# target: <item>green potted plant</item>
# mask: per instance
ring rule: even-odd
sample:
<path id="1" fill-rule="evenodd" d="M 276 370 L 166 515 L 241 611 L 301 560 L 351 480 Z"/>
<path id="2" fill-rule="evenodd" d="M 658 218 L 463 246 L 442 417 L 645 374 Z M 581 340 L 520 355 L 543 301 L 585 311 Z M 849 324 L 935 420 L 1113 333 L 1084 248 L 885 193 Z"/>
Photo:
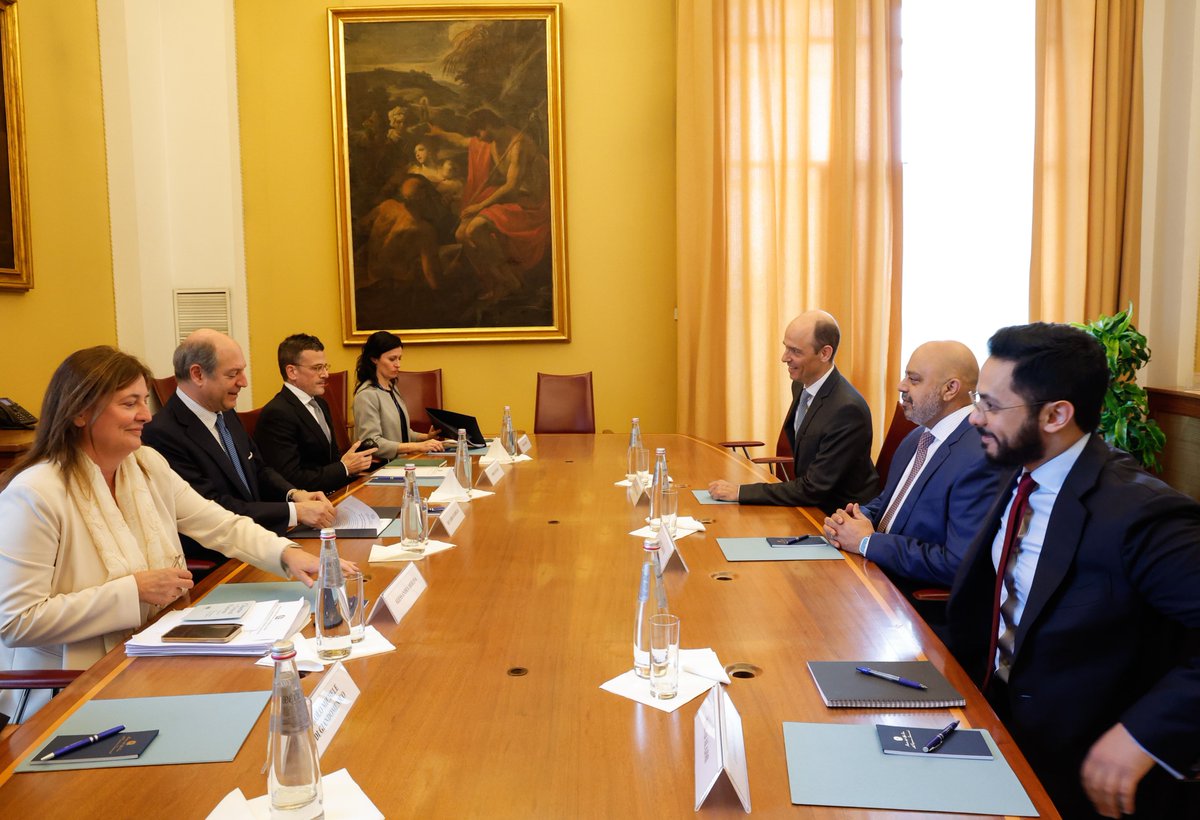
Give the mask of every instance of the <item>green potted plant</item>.
<path id="1" fill-rule="evenodd" d="M 1131 302 L 1129 308 L 1112 316 L 1103 316 L 1088 324 L 1072 323 L 1096 338 L 1105 348 L 1111 379 L 1102 411 L 1099 428 L 1108 443 L 1129 453 L 1148 469 L 1156 472 L 1161 469 L 1158 456 L 1165 444 L 1165 435 L 1149 414 L 1147 392 L 1136 383 L 1136 373 L 1150 358 L 1147 340 L 1131 323 L 1133 307 Z"/>

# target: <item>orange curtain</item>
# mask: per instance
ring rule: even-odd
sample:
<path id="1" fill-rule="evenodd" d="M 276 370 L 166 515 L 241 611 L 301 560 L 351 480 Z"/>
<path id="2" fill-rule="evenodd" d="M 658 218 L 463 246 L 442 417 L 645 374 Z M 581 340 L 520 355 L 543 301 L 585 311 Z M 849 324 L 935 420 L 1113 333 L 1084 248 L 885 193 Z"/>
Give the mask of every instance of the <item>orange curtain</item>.
<path id="1" fill-rule="evenodd" d="M 838 318 L 844 337 L 835 362 L 870 402 L 876 418 L 876 446 L 893 405 L 900 343 L 901 183 L 898 144 L 899 0 L 695 0 L 678 6 L 677 156 L 678 360 L 678 429 L 712 440 L 751 437 L 773 444 L 791 397 L 786 371 L 779 361 L 785 324 L 804 309 L 823 308 Z"/>
<path id="2" fill-rule="evenodd" d="M 1030 315 L 1032 320 L 1082 322 L 1124 309 L 1138 295 L 1141 219 L 1142 135 L 1142 0 L 1037 0 L 1037 70 L 1034 198 L 1030 285 Z"/>

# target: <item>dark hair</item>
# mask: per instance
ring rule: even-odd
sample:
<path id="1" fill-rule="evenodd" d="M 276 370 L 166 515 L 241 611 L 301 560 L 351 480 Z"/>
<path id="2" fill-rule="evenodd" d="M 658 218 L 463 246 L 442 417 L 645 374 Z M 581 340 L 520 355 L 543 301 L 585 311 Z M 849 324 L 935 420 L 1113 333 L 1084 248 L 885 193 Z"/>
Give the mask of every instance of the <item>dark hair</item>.
<path id="1" fill-rule="evenodd" d="M 467 117 L 467 124 L 468 130 L 472 135 L 485 128 L 495 128 L 504 126 L 506 124 L 504 119 L 492 109 L 485 107 L 480 107 L 469 113 Z"/>
<path id="2" fill-rule="evenodd" d="M 813 335 L 815 351 L 819 352 L 826 344 L 832 348 L 831 359 L 836 355 L 840 342 L 840 329 L 836 323 L 827 319 L 820 318 L 814 323 Z"/>
<path id="3" fill-rule="evenodd" d="M 1076 425 L 1085 432 L 1093 432 L 1098 425 L 1104 398 L 1110 379 L 1105 352 L 1100 342 L 1086 332 L 1065 324 L 1034 323 L 999 329 L 989 340 L 989 352 L 992 357 L 1014 363 L 1011 388 L 1030 404 L 1064 400 L 1073 404 Z"/>
<path id="4" fill-rule="evenodd" d="M 356 389 L 364 384 L 373 384 L 380 386 L 376 380 L 376 364 L 372 361 L 397 348 L 403 348 L 403 342 L 398 336 L 388 331 L 381 330 L 371 334 L 366 341 L 356 364 Z"/>
<path id="5" fill-rule="evenodd" d="M 288 365 L 298 365 L 301 354 L 304 350 L 324 351 L 324 346 L 318 338 L 312 335 L 300 333 L 288 336 L 279 344 L 277 353 L 279 369 L 282 377 L 286 380 L 287 374 L 286 369 Z"/>
<path id="6" fill-rule="evenodd" d="M 85 472 L 81 442 L 110 397 L 141 377 L 148 387 L 154 379 L 147 366 L 135 357 L 109 346 L 97 346 L 77 351 L 66 358 L 53 374 L 46 389 L 33 445 L 11 468 L 0 476 L 0 489 L 6 487 L 12 478 L 30 466 L 45 461 L 57 464 L 69 480 L 73 479 L 87 492 L 90 484 Z M 76 426 L 74 419 L 83 414 L 90 420 L 84 427 Z"/>
<path id="7" fill-rule="evenodd" d="M 187 382 L 190 377 L 190 367 L 194 364 L 199 365 L 203 373 L 207 376 L 212 376 L 217 366 L 217 358 L 216 347 L 211 340 L 206 338 L 190 336 L 178 345 L 174 352 L 172 361 L 175 377 L 178 382 Z"/>

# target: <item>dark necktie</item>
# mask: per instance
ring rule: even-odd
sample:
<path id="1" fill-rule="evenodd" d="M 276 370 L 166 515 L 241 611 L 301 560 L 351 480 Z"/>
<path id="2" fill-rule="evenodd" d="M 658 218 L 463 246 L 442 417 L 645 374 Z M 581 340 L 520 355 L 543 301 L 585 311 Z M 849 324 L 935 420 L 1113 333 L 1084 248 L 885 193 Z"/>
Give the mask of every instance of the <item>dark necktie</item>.
<path id="1" fill-rule="evenodd" d="M 794 438 L 798 439 L 800 430 L 802 423 L 812 399 L 811 394 L 804 390 L 801 395 L 797 407 L 794 423 Z"/>
<path id="2" fill-rule="evenodd" d="M 934 440 L 934 435 L 927 429 L 921 436 L 912 463 L 912 467 L 909 471 L 902 488 L 895 493 L 877 528 L 877 532 L 886 533 L 891 523 L 919 474 L 927 457 L 929 448 Z"/>
<path id="3" fill-rule="evenodd" d="M 248 482 L 229 430 L 223 418 L 223 413 L 216 413 L 216 424 L 219 435 L 226 453 L 231 460 L 237 474 L 248 494 L 251 494 Z"/>
<path id="4" fill-rule="evenodd" d="M 1013 610 L 1016 598 L 1012 578 L 1021 539 L 1027 527 L 1030 510 L 1028 501 L 1031 494 L 1038 486 L 1027 471 L 1022 476 L 1018 484 L 1016 494 L 1010 508 L 1004 538 L 996 572 L 989 644 L 987 659 L 988 665 L 982 687 L 985 691 L 995 671 L 995 661 L 998 644 L 1001 607 L 1001 591 L 1007 582 L 1009 589 L 1009 613 Z M 1012 645 L 1010 640 L 1003 678 L 1007 678 L 1007 662 L 1011 659 Z M 1014 624 L 1006 632 L 1015 631 Z"/>

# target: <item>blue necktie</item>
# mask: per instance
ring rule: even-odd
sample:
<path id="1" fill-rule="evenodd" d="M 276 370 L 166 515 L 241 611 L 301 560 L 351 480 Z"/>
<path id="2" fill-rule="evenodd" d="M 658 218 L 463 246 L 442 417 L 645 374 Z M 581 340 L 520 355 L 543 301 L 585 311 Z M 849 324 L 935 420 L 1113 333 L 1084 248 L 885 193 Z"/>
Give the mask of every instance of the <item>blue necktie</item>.
<path id="1" fill-rule="evenodd" d="M 231 460 L 236 471 L 248 494 L 250 494 L 250 490 L 247 479 L 236 450 L 231 435 L 223 417 L 223 413 L 217 413 L 216 418 L 216 424 L 219 435 L 227 455 Z"/>

